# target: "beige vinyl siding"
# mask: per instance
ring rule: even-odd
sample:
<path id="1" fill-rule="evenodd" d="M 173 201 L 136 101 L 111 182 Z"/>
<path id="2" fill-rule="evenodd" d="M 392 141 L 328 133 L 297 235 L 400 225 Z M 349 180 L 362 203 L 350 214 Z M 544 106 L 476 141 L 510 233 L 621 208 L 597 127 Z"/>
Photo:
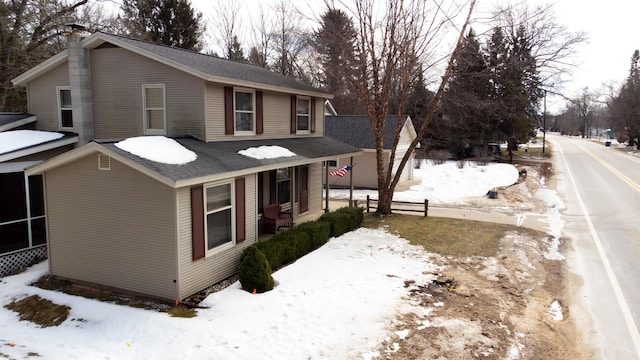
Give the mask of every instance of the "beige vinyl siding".
<path id="1" fill-rule="evenodd" d="M 299 222 L 316 219 L 324 212 L 323 207 L 323 182 L 324 176 L 322 163 L 314 163 L 309 165 L 309 211 L 299 217 Z"/>
<path id="2" fill-rule="evenodd" d="M 282 138 L 308 136 L 322 136 L 324 128 L 324 120 L 323 105 L 324 99 L 316 98 L 316 132 L 312 134 L 302 135 L 290 134 L 291 100 L 291 94 L 268 91 L 263 91 L 263 134 L 256 135 L 257 138 L 265 139 L 270 138 Z M 245 140 L 252 138 L 244 136 L 225 135 L 224 100 L 224 85 L 211 83 L 207 83 L 206 88 L 206 142 L 214 141 Z"/>
<path id="3" fill-rule="evenodd" d="M 349 187 L 350 183 L 350 176 L 353 176 L 353 187 L 377 189 L 377 170 L 376 151 L 368 150 L 362 154 L 353 158 L 353 164 L 355 165 L 351 171 L 341 178 L 333 176 L 329 176 L 329 182 L 332 186 L 341 187 Z M 338 161 L 338 168 L 340 168 L 351 163 L 351 158 L 340 158 Z M 388 164 L 389 150 L 384 150 L 384 163 L 385 169 Z M 337 170 L 330 167 L 330 171 Z"/>
<path id="4" fill-rule="evenodd" d="M 290 133 L 291 103 L 291 94 L 286 94 L 270 92 L 266 92 L 263 94 L 264 102 L 264 136 L 272 138 L 277 137 L 296 137 Z"/>
<path id="5" fill-rule="evenodd" d="M 204 128 L 205 108 L 204 81 L 186 73 L 120 48 L 98 48 L 91 51 L 92 86 L 95 138 L 121 138 L 143 135 L 142 84 L 163 84 L 165 88 L 167 131 L 167 135 L 173 137 L 190 135 L 201 140 L 205 139 Z"/>
<path id="6" fill-rule="evenodd" d="M 47 204 L 50 268 L 53 275 L 104 285 L 167 299 L 176 299 L 176 292 L 175 217 L 175 191 L 139 172 L 110 158 L 111 171 L 98 170 L 98 153 L 88 156 L 45 173 Z"/>
<path id="7" fill-rule="evenodd" d="M 231 249 L 217 253 L 196 261 L 192 261 L 191 210 L 191 188 L 182 188 L 177 190 L 178 216 L 178 264 L 180 276 L 178 281 L 179 287 L 179 298 L 183 299 L 236 273 L 242 252 L 247 247 L 255 243 L 257 239 L 256 190 L 257 184 L 255 175 L 250 175 L 245 177 L 246 240 L 238 244 Z"/>
<path id="8" fill-rule="evenodd" d="M 30 113 L 37 115 L 36 129 L 40 130 L 51 131 L 56 131 L 60 128 L 59 124 L 57 94 L 56 86 L 69 86 L 69 76 L 67 64 L 65 63 L 49 71 L 28 84 L 28 109 Z"/>
<path id="9" fill-rule="evenodd" d="M 225 139 L 225 117 L 224 90 L 224 86 L 207 82 L 205 87 L 206 95 L 205 93 L 206 111 L 206 142 Z"/>

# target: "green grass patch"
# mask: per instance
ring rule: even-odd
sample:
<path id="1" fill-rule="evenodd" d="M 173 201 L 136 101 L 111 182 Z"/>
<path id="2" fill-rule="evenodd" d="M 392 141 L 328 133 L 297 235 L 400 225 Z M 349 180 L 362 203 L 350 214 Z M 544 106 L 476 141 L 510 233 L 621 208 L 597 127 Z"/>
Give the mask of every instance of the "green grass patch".
<path id="1" fill-rule="evenodd" d="M 171 317 L 186 318 L 191 318 L 196 317 L 197 313 L 195 309 L 189 308 L 181 304 L 178 304 L 180 305 L 170 307 L 167 312 L 168 312 Z"/>
<path id="2" fill-rule="evenodd" d="M 384 227 L 389 233 L 395 234 L 407 240 L 412 244 L 422 246 L 426 251 L 448 256 L 482 256 L 486 257 L 495 256 L 498 252 L 500 240 L 509 232 L 513 231 L 526 232 L 532 232 L 541 237 L 545 234 L 530 229 L 509 225 L 458 219 L 434 217 L 422 217 L 413 215 L 393 214 L 383 217 L 378 217 L 372 214 L 367 214 L 364 219 L 363 227 L 372 228 Z"/>
<path id="3" fill-rule="evenodd" d="M 36 295 L 33 295 L 6 305 L 5 308 L 17 312 L 20 316 L 21 321 L 26 320 L 44 327 L 58 326 L 67 319 L 70 311 L 70 307 L 56 304 L 48 300 L 42 298 Z"/>

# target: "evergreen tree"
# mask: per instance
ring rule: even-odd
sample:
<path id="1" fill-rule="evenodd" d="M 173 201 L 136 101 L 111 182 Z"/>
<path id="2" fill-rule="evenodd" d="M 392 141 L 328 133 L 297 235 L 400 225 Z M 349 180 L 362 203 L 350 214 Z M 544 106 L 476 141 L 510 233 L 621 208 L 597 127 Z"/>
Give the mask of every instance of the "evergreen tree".
<path id="1" fill-rule="evenodd" d="M 524 26 L 518 26 L 513 33 L 504 34 L 500 28 L 495 28 L 489 47 L 489 59 L 491 79 L 493 85 L 492 96 L 494 105 L 493 114 L 500 129 L 508 139 L 512 147 L 519 143 L 527 142 L 533 135 L 533 130 L 537 121 L 537 109 L 540 101 L 544 96 L 535 58 L 532 54 L 532 45 L 528 42 L 529 37 Z"/>
<path id="2" fill-rule="evenodd" d="M 331 101 L 338 114 L 364 114 L 364 109 L 354 92 L 350 89 L 347 79 L 348 73 L 353 71 L 352 65 L 355 61 L 354 53 L 356 37 L 356 33 L 351 18 L 342 10 L 329 7 L 321 17 L 321 26 L 313 35 L 313 46 L 318 55 L 322 69 L 320 81 L 324 90 L 333 93 L 336 97 Z"/>
<path id="3" fill-rule="evenodd" d="M 126 35 L 149 41 L 196 51 L 201 51 L 203 44 L 204 25 L 202 23 L 202 14 L 194 9 L 189 0 L 123 0 L 121 7 L 124 14 L 123 23 Z"/>
<path id="4" fill-rule="evenodd" d="M 443 97 L 443 111 L 448 121 L 453 139 L 449 139 L 449 143 L 452 145 L 451 150 L 461 151 L 461 147 L 468 145 L 485 145 L 494 139 L 496 127 L 492 122 L 490 97 L 491 89 L 491 84 L 486 60 L 474 31 L 470 30 L 464 40 L 458 57 L 454 63 L 452 71 L 452 76 L 445 90 Z"/>
<path id="5" fill-rule="evenodd" d="M 624 137 L 629 138 L 629 145 L 637 145 L 640 138 L 640 50 L 635 50 L 632 56 L 630 69 L 628 78 L 621 88 L 618 95 L 613 99 L 611 104 L 612 116 L 612 124 L 616 132 L 624 134 Z"/>
<path id="6" fill-rule="evenodd" d="M 231 60 L 242 62 L 246 62 L 247 60 L 244 55 L 244 53 L 238 39 L 236 35 L 234 35 L 233 40 L 228 49 L 227 48 L 228 58 Z"/>
<path id="7" fill-rule="evenodd" d="M 268 62 L 267 64 L 267 59 L 260 53 L 256 47 L 251 47 L 247 61 L 251 64 L 265 68 L 267 68 Z"/>

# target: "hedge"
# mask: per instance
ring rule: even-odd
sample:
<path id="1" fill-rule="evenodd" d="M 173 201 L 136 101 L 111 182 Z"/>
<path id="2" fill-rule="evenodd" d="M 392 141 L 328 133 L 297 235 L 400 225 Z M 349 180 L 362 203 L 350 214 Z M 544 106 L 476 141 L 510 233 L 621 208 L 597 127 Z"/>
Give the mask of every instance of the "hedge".
<path id="1" fill-rule="evenodd" d="M 255 250 L 267 259 L 270 278 L 271 272 L 279 269 L 293 262 L 323 245 L 332 237 L 336 237 L 359 227 L 363 220 L 363 208 L 357 207 L 344 207 L 333 212 L 325 213 L 317 220 L 303 223 L 273 236 L 265 241 L 259 242 L 246 249 L 243 253 L 241 261 L 241 268 L 238 272 L 242 286 L 245 290 L 252 291 L 252 285 L 245 286 L 243 280 L 248 284 L 255 284 L 255 275 L 251 274 L 252 269 L 264 271 L 264 264 L 250 264 L 255 261 L 260 262 L 262 257 L 255 254 Z M 259 278 L 264 282 L 269 280 L 262 274 Z"/>

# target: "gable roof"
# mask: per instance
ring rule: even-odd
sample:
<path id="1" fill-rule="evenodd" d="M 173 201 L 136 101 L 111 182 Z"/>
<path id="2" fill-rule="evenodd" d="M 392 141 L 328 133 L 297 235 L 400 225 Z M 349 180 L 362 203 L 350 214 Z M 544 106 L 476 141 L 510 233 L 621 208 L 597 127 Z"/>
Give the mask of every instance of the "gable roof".
<path id="1" fill-rule="evenodd" d="M 38 119 L 35 115 L 27 113 L 13 112 L 0 112 L 0 132 L 1 132 L 16 128 L 23 125 L 35 122 Z"/>
<path id="2" fill-rule="evenodd" d="M 324 135 L 334 139 L 357 147 L 361 149 L 376 149 L 375 137 L 371 128 L 368 116 L 364 115 L 340 115 L 338 116 L 325 116 L 325 124 Z M 387 116 L 383 135 L 384 149 L 391 149 L 394 139 L 395 127 L 397 123 L 398 116 Z M 417 135 L 409 116 L 404 116 L 403 126 L 407 128 L 413 138 Z"/>
<path id="3" fill-rule="evenodd" d="M 299 94 L 324 98 L 333 98 L 332 94 L 327 93 L 309 85 L 304 84 L 296 80 L 254 65 L 224 59 L 192 51 L 134 39 L 102 32 L 96 32 L 82 40 L 82 46 L 87 49 L 94 49 L 106 43 L 122 48 L 180 70 L 207 81 L 254 88 Z M 65 50 L 17 77 L 12 81 L 15 86 L 25 86 L 28 82 L 68 60 L 68 54 Z"/>
<path id="4" fill-rule="evenodd" d="M 109 140 L 95 141 L 28 169 L 28 175 L 41 173 L 96 152 L 104 153 L 125 164 L 142 172 L 171 187 L 176 188 L 195 185 L 218 180 L 286 167 L 302 165 L 328 160 L 333 160 L 338 157 L 359 155 L 361 150 L 352 146 L 324 137 L 306 137 L 297 138 L 232 141 L 211 142 L 207 143 L 191 138 L 180 138 L 174 139 L 181 145 L 197 154 L 196 160 L 183 165 L 173 165 L 156 162 L 138 156 L 121 149 L 115 145 L 120 140 Z M 271 159 L 258 159 L 241 155 L 238 151 L 261 146 L 279 146 L 287 149 L 296 154 L 296 156 Z"/>

